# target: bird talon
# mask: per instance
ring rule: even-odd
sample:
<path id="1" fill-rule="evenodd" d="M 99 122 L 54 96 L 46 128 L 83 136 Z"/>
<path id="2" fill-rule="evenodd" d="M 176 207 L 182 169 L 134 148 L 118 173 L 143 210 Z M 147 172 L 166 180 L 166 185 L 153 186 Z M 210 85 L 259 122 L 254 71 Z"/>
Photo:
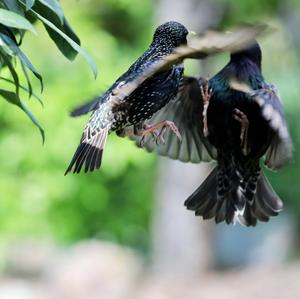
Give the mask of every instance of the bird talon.
<path id="1" fill-rule="evenodd" d="M 146 137 L 149 132 L 152 136 L 153 140 L 157 145 L 161 144 L 165 144 L 165 142 L 164 135 L 168 127 L 174 134 L 175 134 L 180 141 L 182 140 L 181 135 L 179 131 L 174 123 L 170 121 L 162 121 L 152 126 L 146 125 L 144 125 L 143 129 L 144 129 L 141 134 L 140 146 L 143 147 L 146 141 Z M 161 128 L 160 132 L 158 133 L 156 129 Z"/>
<path id="2" fill-rule="evenodd" d="M 213 92 L 212 88 L 209 88 L 209 83 L 208 79 L 205 79 L 204 83 L 200 86 L 201 96 L 203 103 L 203 110 L 202 114 L 203 118 L 203 133 L 204 137 L 207 137 L 209 133 L 208 131 L 207 116 L 207 111 L 209 104 L 209 102 L 213 93 Z"/>
<path id="3" fill-rule="evenodd" d="M 240 122 L 241 126 L 240 139 L 240 144 L 242 151 L 243 155 L 245 155 L 245 156 L 249 154 L 248 143 L 247 138 L 248 140 L 248 135 L 249 121 L 246 114 L 239 110 L 240 109 L 235 108 L 233 111 L 233 117 L 236 121 Z"/>

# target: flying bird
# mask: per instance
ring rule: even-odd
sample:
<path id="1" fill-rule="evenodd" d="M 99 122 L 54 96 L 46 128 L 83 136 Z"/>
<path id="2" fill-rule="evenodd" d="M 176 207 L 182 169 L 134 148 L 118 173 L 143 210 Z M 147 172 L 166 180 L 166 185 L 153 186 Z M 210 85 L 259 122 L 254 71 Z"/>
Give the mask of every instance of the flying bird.
<path id="1" fill-rule="evenodd" d="M 247 48 L 231 53 L 229 62 L 223 69 L 210 79 L 190 77 L 182 77 L 177 98 L 152 117 L 151 121 L 156 122 L 166 118 L 174 121 L 182 137 L 181 143 L 176 140 L 167 131 L 164 142 L 158 145 L 150 139 L 145 141 L 144 146 L 150 152 L 155 151 L 161 155 L 187 162 L 197 162 L 213 159 L 217 160 L 217 165 L 199 187 L 185 202 L 186 207 L 205 219 L 214 218 L 216 223 L 224 221 L 228 224 L 238 222 L 247 226 L 256 226 L 257 220 L 268 221 L 270 216 L 276 216 L 283 207 L 282 201 L 275 193 L 260 167 L 260 160 L 264 158 L 265 165 L 271 169 L 279 169 L 288 162 L 292 154 L 292 145 L 283 109 L 279 94 L 275 86 L 266 82 L 263 77 L 261 68 L 262 54 L 259 44 L 255 41 Z"/>
<path id="2" fill-rule="evenodd" d="M 84 166 L 85 172 L 100 168 L 104 148 L 108 134 L 114 131 L 120 136 L 128 135 L 126 128 L 131 126 L 134 135 L 139 136 L 142 145 L 149 134 L 157 143 L 162 142 L 168 127 L 180 142 L 181 135 L 173 122 L 166 119 L 162 120 L 150 126 L 145 124 L 145 120 L 149 119 L 157 112 L 177 96 L 184 69 L 182 63 L 185 58 L 194 58 L 201 59 L 208 55 L 226 51 L 241 49 L 266 28 L 262 26 L 244 26 L 228 34 L 215 32 L 208 32 L 194 41 L 193 48 L 187 45 L 188 30 L 180 23 L 172 21 L 160 25 L 155 31 L 152 43 L 142 56 L 103 94 L 92 101 L 73 110 L 71 116 L 78 116 L 93 111 L 91 116 L 85 128 L 79 145 L 65 173 L 71 172 L 79 173 Z"/>

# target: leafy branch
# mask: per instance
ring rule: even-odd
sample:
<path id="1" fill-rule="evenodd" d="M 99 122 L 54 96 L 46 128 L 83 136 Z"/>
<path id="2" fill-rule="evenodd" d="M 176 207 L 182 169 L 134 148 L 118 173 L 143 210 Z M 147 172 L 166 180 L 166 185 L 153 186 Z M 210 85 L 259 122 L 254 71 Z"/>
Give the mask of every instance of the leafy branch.
<path id="1" fill-rule="evenodd" d="M 96 78 L 97 72 L 97 67 L 92 59 L 80 46 L 80 40 L 71 27 L 65 16 L 58 0 L 0 0 L 0 70 L 5 67 L 9 70 L 10 78 L 6 78 L 0 77 L 0 80 L 13 83 L 14 88 L 11 90 L 0 88 L 0 95 L 10 103 L 16 105 L 24 111 L 31 120 L 39 129 L 44 142 L 44 130 L 32 113 L 28 109 L 25 104 L 21 101 L 19 93 L 20 89 L 28 91 L 29 98 L 33 95 L 33 91 L 30 77 L 30 73 L 34 75 L 40 82 L 41 88 L 43 91 L 43 78 L 20 48 L 24 36 L 27 31 L 31 31 L 32 33 L 37 34 L 33 25 L 36 21 L 42 22 L 49 36 L 54 42 L 62 54 L 69 60 L 74 60 L 78 53 L 84 57 L 90 65 Z M 15 68 L 15 61 L 19 61 L 27 83 L 27 89 L 20 84 L 19 76 Z"/>

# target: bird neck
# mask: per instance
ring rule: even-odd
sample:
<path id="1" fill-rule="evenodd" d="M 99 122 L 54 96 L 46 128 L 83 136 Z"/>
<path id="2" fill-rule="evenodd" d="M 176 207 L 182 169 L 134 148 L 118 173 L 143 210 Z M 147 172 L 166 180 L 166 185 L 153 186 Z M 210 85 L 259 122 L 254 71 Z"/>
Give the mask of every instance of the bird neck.
<path id="1" fill-rule="evenodd" d="M 149 48 L 149 49 L 154 50 L 154 51 L 162 56 L 170 54 L 174 50 L 174 46 L 169 43 L 160 41 L 161 42 L 154 42 L 156 41 L 152 42 Z"/>
<path id="2" fill-rule="evenodd" d="M 246 64 L 253 69 L 253 70 L 258 68 L 261 73 L 261 56 L 257 55 L 252 55 L 250 56 L 243 53 L 233 53 L 235 54 L 231 54 L 229 63 L 237 64 L 238 65 L 242 65 L 242 66 Z"/>
<path id="3" fill-rule="evenodd" d="M 221 82 L 225 83 L 225 86 L 229 86 L 231 80 L 233 79 L 242 82 L 251 86 L 251 88 L 255 89 L 259 88 L 260 84 L 264 81 L 261 71 L 260 67 L 255 63 L 251 61 L 247 60 L 234 61 L 230 60 L 230 62 L 216 75 L 216 79 Z"/>

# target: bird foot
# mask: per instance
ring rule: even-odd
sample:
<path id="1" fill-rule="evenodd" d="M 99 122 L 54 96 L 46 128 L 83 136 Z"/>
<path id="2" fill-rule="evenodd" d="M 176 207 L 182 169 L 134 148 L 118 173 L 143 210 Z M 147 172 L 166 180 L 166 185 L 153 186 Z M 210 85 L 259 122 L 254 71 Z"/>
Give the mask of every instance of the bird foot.
<path id="1" fill-rule="evenodd" d="M 238 109 L 234 109 L 233 111 L 233 115 L 234 119 L 241 123 L 241 127 L 240 140 L 241 140 L 240 147 L 241 145 L 243 155 L 245 155 L 245 156 L 249 154 L 248 144 L 248 135 L 249 121 L 246 114 L 245 114 L 241 111 Z"/>
<path id="2" fill-rule="evenodd" d="M 202 114 L 203 118 L 203 133 L 204 137 L 207 137 L 208 135 L 207 115 L 207 111 L 209 104 L 209 102 L 213 93 L 212 89 L 209 89 L 209 83 L 207 78 L 204 83 L 200 86 L 201 93 L 201 97 L 203 102 L 203 110 Z"/>
<path id="3" fill-rule="evenodd" d="M 171 121 L 162 121 L 156 124 L 151 126 L 147 125 L 144 125 L 144 129 L 141 135 L 142 135 L 140 142 L 140 146 L 143 147 L 144 143 L 145 145 L 146 138 L 149 133 L 151 134 L 153 139 L 157 145 L 162 144 L 166 143 L 165 142 L 164 136 L 167 129 L 168 128 L 175 134 L 180 141 L 181 141 L 182 138 L 180 133 L 178 129 L 175 124 Z M 159 128 L 161 128 L 159 132 L 158 131 Z"/>

